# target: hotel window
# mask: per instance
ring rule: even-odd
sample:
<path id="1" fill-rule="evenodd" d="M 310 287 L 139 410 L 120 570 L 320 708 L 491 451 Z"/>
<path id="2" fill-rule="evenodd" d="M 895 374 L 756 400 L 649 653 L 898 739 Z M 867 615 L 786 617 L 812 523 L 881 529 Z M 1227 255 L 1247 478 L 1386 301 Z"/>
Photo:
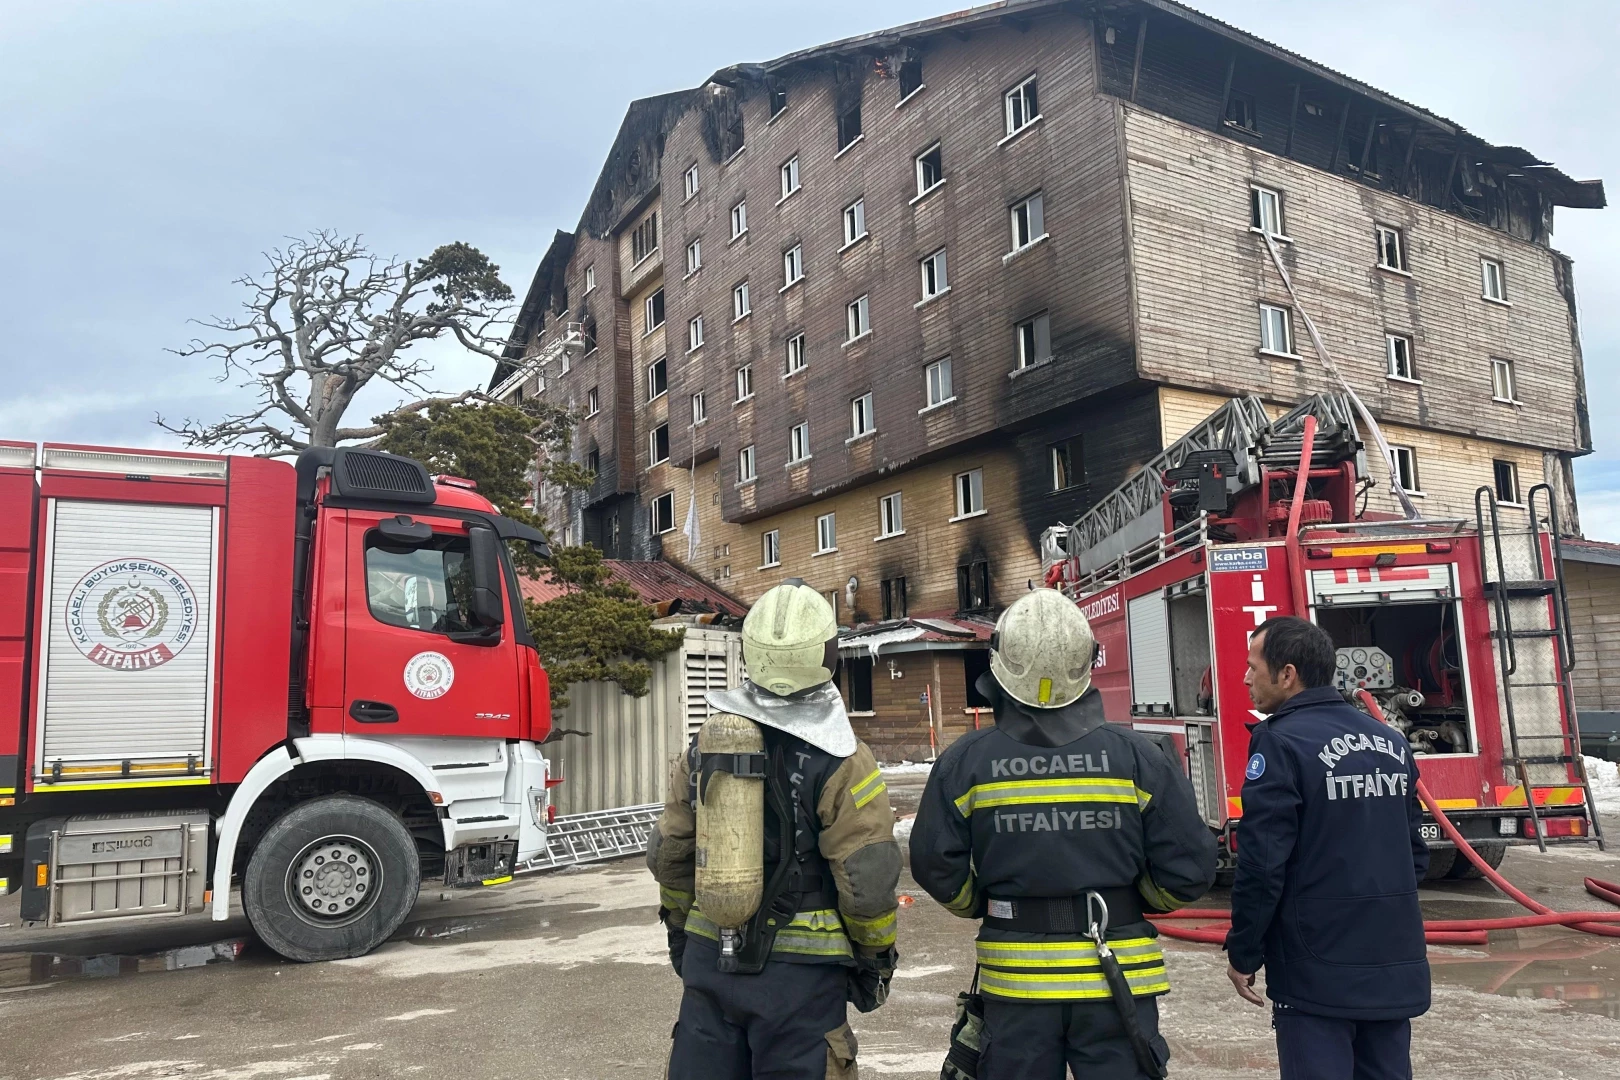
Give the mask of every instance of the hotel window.
<path id="1" fill-rule="evenodd" d="M 691 198 L 699 191 L 699 165 L 695 162 L 686 170 L 684 178 L 684 189 L 686 198 Z"/>
<path id="2" fill-rule="evenodd" d="M 596 288 L 596 280 L 594 264 L 587 267 L 585 271 L 585 287 L 584 292 L 587 294 Z"/>
<path id="3" fill-rule="evenodd" d="M 922 299 L 926 301 L 945 292 L 949 288 L 948 280 L 946 250 L 942 248 L 926 257 L 920 261 Z"/>
<path id="4" fill-rule="evenodd" d="M 864 210 L 864 200 L 859 198 L 855 202 L 844 208 L 842 216 L 843 220 L 843 226 L 844 246 L 848 246 L 867 235 Z"/>
<path id="5" fill-rule="evenodd" d="M 806 365 L 805 352 L 805 335 L 801 332 L 786 339 L 785 348 L 785 375 L 791 375 L 804 369 Z"/>
<path id="6" fill-rule="evenodd" d="M 736 369 L 736 401 L 740 402 L 753 396 L 753 392 L 751 365 L 744 365 Z"/>
<path id="7" fill-rule="evenodd" d="M 1403 272 L 1407 269 L 1402 231 L 1398 228 L 1380 225 L 1376 227 L 1379 267 Z"/>
<path id="8" fill-rule="evenodd" d="M 977 515 L 984 512 L 983 481 L 982 469 L 975 469 L 955 475 L 956 501 L 956 519 Z"/>
<path id="9" fill-rule="evenodd" d="M 858 103 L 853 107 L 840 114 L 837 119 L 837 134 L 839 150 L 846 149 L 856 141 L 862 134 L 862 121 L 860 105 Z"/>
<path id="10" fill-rule="evenodd" d="M 800 189 L 799 172 L 799 158 L 795 156 L 780 166 L 781 196 L 783 200 Z"/>
<path id="11" fill-rule="evenodd" d="M 692 427 L 698 426 L 706 421 L 706 395 L 703 391 L 691 395 Z"/>
<path id="12" fill-rule="evenodd" d="M 1295 355 L 1291 319 L 1291 309 L 1265 304 L 1260 304 L 1261 350 L 1267 353 L 1291 357 Z"/>
<path id="13" fill-rule="evenodd" d="M 1255 185 L 1251 189 L 1251 228 L 1255 229 L 1277 238 L 1285 238 L 1284 225 L 1281 203 L 1281 193 L 1276 190 Z"/>
<path id="14" fill-rule="evenodd" d="M 1017 251 L 1043 238 L 1046 232 L 1044 222 L 1043 199 L 1041 194 L 1037 193 L 1011 207 L 1010 214 L 1012 250 Z"/>
<path id="15" fill-rule="evenodd" d="M 915 158 L 917 193 L 919 197 L 927 193 L 944 181 L 941 144 L 937 142 Z"/>
<path id="16" fill-rule="evenodd" d="M 1482 293 L 1483 299 L 1506 303 L 1504 266 L 1501 261 L 1481 258 Z"/>
<path id="17" fill-rule="evenodd" d="M 735 286 L 733 292 L 733 309 L 734 321 L 739 320 L 751 313 L 751 307 L 748 283 L 744 281 Z"/>
<path id="18" fill-rule="evenodd" d="M 769 99 L 770 117 L 773 119 L 786 109 L 788 101 L 785 88 L 781 83 L 773 82 L 769 84 Z"/>
<path id="19" fill-rule="evenodd" d="M 632 232 L 632 263 L 639 263 L 658 248 L 658 213 L 654 211 Z"/>
<path id="20" fill-rule="evenodd" d="M 1405 335 L 1386 334 L 1387 373 L 1390 378 L 1408 381 L 1418 381 L 1413 354 L 1413 343 L 1411 338 Z"/>
<path id="21" fill-rule="evenodd" d="M 660 358 L 647 367 L 647 378 L 648 402 L 652 401 L 667 392 L 667 366 L 665 358 Z"/>
<path id="22" fill-rule="evenodd" d="M 688 275 L 694 273 L 702 267 L 701 239 L 695 239 L 688 244 L 686 251 L 686 271 Z"/>
<path id="23" fill-rule="evenodd" d="M 1009 136 L 1022 130 L 1040 116 L 1037 98 L 1037 80 L 1035 76 L 1030 77 L 1004 95 L 1006 132 Z"/>
<path id="24" fill-rule="evenodd" d="M 869 392 L 851 400 L 851 439 L 857 438 L 875 431 L 875 420 L 873 414 L 873 395 Z"/>
<path id="25" fill-rule="evenodd" d="M 906 100 L 914 93 L 923 88 L 923 79 L 922 64 L 920 59 L 914 57 L 900 61 L 898 73 L 898 88 L 901 101 Z"/>
<path id="26" fill-rule="evenodd" d="M 783 259 L 784 289 L 796 283 L 804 277 L 802 245 L 796 245 L 783 253 Z"/>
<path id="27" fill-rule="evenodd" d="M 1050 320 L 1048 315 L 1043 313 L 1021 323 L 1016 326 L 1016 365 L 1018 369 L 1027 368 L 1049 359 L 1052 354 L 1050 336 Z"/>
<path id="28" fill-rule="evenodd" d="M 672 531 L 675 527 L 674 502 L 674 494 L 672 490 L 661 495 L 652 503 L 651 524 L 652 532 L 657 535 Z"/>
<path id="29" fill-rule="evenodd" d="M 880 498 L 880 539 L 904 533 L 903 516 L 902 493 L 897 492 Z"/>
<path id="30" fill-rule="evenodd" d="M 866 294 L 847 305 L 846 318 L 847 340 L 852 341 L 870 332 L 869 313 L 869 298 Z"/>
<path id="31" fill-rule="evenodd" d="M 1515 371 L 1513 361 L 1508 359 L 1492 358 L 1491 365 L 1493 399 L 1501 402 L 1518 403 Z"/>
<path id="32" fill-rule="evenodd" d="M 829 513 L 818 516 L 816 524 L 818 548 L 817 554 L 827 553 L 836 550 L 836 530 L 835 513 Z"/>
<path id="33" fill-rule="evenodd" d="M 882 619 L 887 620 L 902 619 L 907 616 L 907 599 L 906 578 L 904 576 L 882 580 L 881 585 Z"/>
<path id="34" fill-rule="evenodd" d="M 790 428 L 790 452 L 789 465 L 808 459 L 811 455 L 808 434 L 808 422 L 802 422 Z"/>
<path id="35" fill-rule="evenodd" d="M 773 529 L 762 534 L 761 542 L 762 562 L 760 570 L 780 565 L 779 530 Z"/>
<path id="36" fill-rule="evenodd" d="M 741 449 L 738 453 L 738 484 L 753 481 L 756 477 L 755 447 L 751 444 Z"/>
<path id="37" fill-rule="evenodd" d="M 959 609 L 967 611 L 987 608 L 990 604 L 990 585 L 988 561 L 979 560 L 957 567 L 957 578 Z"/>
<path id="38" fill-rule="evenodd" d="M 702 315 L 693 317 L 689 322 L 688 341 L 688 352 L 694 351 L 704 345 L 704 323 Z"/>
<path id="39" fill-rule="evenodd" d="M 1398 446 L 1390 446 L 1392 470 L 1402 490 L 1411 494 L 1421 494 L 1420 483 L 1414 447 Z"/>
<path id="40" fill-rule="evenodd" d="M 740 201 L 732 207 L 730 212 L 731 238 L 735 239 L 747 231 L 747 220 L 746 201 Z"/>
<path id="41" fill-rule="evenodd" d="M 668 459 L 670 443 L 668 423 L 655 427 L 649 434 L 649 467 L 662 463 Z"/>
<path id="42" fill-rule="evenodd" d="M 1517 463 L 1507 460 L 1494 460 L 1493 465 L 1495 492 L 1497 499 L 1503 503 L 1517 504 L 1521 503 Z"/>
<path id="43" fill-rule="evenodd" d="M 1081 436 L 1075 436 L 1064 441 L 1050 446 L 1049 451 L 1051 470 L 1051 491 L 1059 491 L 1077 486 L 1083 482 L 1084 473 L 1083 445 Z"/>
<path id="44" fill-rule="evenodd" d="M 599 411 L 599 391 L 597 387 L 591 387 L 587 393 L 587 417 L 595 416 Z"/>
<path id="45" fill-rule="evenodd" d="M 952 380 L 951 359 L 946 357 L 929 364 L 925 367 L 926 407 L 933 407 L 944 403 L 952 399 L 954 395 Z"/>
<path id="46" fill-rule="evenodd" d="M 644 333 L 650 333 L 665 322 L 665 293 L 661 287 L 648 297 L 645 302 L 645 313 Z"/>

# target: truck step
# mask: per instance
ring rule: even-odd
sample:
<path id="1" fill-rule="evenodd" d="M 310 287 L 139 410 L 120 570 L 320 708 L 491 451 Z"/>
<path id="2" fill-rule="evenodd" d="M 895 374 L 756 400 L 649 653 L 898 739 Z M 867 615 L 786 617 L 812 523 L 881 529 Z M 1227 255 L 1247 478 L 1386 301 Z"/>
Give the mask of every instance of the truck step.
<path id="1" fill-rule="evenodd" d="M 1531 755 L 1507 759 L 1509 763 L 1530 765 L 1547 764 L 1569 764 L 1574 762 L 1574 756 L 1567 755 Z M 1552 787 L 1563 787 L 1570 786 L 1566 783 L 1558 784 L 1532 784 L 1531 788 Z"/>
<path id="2" fill-rule="evenodd" d="M 1557 591 L 1559 585 L 1555 580 L 1543 579 L 1488 581 L 1484 583 L 1484 591 L 1487 597 L 1493 597 L 1499 594 L 1512 598 L 1542 596 L 1551 595 Z"/>
<path id="3" fill-rule="evenodd" d="M 1558 627 L 1557 628 L 1543 629 L 1513 630 L 1510 634 L 1500 630 L 1491 630 L 1491 638 L 1499 640 L 1505 638 L 1517 640 L 1522 639 L 1538 639 L 1555 638 L 1561 636 L 1562 631 Z"/>

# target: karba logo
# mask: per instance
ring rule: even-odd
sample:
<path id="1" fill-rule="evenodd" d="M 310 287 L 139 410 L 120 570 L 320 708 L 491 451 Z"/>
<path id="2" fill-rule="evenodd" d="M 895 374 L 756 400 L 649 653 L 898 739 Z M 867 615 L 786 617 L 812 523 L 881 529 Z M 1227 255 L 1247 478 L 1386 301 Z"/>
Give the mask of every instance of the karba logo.
<path id="1" fill-rule="evenodd" d="M 65 607 L 66 629 L 75 647 L 91 662 L 117 670 L 138 670 L 156 667 L 173 660 L 196 635 L 199 604 L 188 582 L 172 568 L 151 560 L 121 559 L 103 563 L 85 574 L 70 590 Z"/>

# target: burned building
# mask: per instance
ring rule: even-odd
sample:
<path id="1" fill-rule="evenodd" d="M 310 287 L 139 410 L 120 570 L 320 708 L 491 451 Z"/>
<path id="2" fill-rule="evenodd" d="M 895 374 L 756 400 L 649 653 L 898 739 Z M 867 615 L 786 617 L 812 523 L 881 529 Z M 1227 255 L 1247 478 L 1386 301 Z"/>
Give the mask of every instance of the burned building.
<path id="1" fill-rule="evenodd" d="M 895 632 L 887 647 L 928 653 L 875 694 L 870 663 L 850 663 L 849 696 L 882 719 L 881 698 L 921 704 L 937 737 L 973 712 L 983 622 L 1040 574 L 1040 531 L 1076 516 L 1231 395 L 1257 393 L 1280 412 L 1311 393 L 1337 388 L 1303 322 L 1309 314 L 1334 362 L 1386 428 L 1401 481 L 1430 515 L 1471 514 L 1474 489 L 1492 483 L 1506 503 L 1546 481 L 1576 523 L 1571 460 L 1591 447 L 1570 262 L 1550 247 L 1553 207 L 1602 207 L 1601 182 L 1576 181 L 1522 149 L 1492 145 L 1443 118 L 1168 0 L 1031 0 L 995 4 L 717 72 L 696 89 L 632 103 L 575 232 L 557 234 L 537 272 L 492 391 L 498 396 L 544 394 L 581 415 L 575 452 L 598 476 L 585 494 L 544 493 L 541 505 L 556 530 L 624 559 L 672 559 L 745 600 L 794 574 L 825 590 L 845 625 Z M 928 743 L 924 732 L 884 740 L 908 748 Z"/>

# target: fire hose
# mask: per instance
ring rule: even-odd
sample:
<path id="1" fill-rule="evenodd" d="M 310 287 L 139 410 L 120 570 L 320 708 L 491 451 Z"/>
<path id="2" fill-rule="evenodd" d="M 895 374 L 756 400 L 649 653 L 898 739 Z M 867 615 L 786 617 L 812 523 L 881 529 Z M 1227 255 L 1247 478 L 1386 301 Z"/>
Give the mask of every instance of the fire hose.
<path id="1" fill-rule="evenodd" d="M 1497 889 L 1534 914 L 1518 917 L 1424 921 L 1425 938 L 1429 944 L 1486 945 L 1489 931 L 1557 925 L 1600 936 L 1620 937 L 1620 910 L 1605 911 L 1557 912 L 1527 895 L 1485 862 L 1441 809 L 1420 777 L 1416 785 L 1417 795 L 1449 840 Z M 1186 909 L 1152 917 L 1161 933 L 1171 938 L 1211 944 L 1224 944 L 1230 924 L 1230 912 L 1217 909 Z M 1588 877 L 1583 882 L 1590 894 L 1620 907 L 1620 885 Z M 1386 722 L 1380 708 L 1369 692 L 1363 689 L 1357 693 L 1373 718 Z M 1174 920 L 1210 921 L 1224 925 L 1189 927 L 1164 924 Z"/>

